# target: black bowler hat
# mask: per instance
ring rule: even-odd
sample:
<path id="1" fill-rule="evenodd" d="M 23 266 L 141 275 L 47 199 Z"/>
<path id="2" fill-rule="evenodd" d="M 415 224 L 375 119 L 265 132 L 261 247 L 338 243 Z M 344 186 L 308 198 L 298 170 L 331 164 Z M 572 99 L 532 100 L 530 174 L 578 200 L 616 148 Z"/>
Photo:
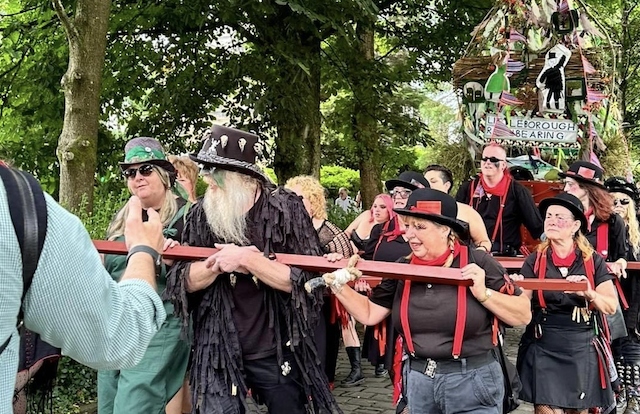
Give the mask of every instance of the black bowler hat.
<path id="1" fill-rule="evenodd" d="M 547 209 L 552 205 L 558 205 L 566 208 L 570 210 L 575 219 L 581 221 L 581 231 L 586 234 L 588 226 L 588 222 L 584 212 L 584 207 L 582 203 L 578 198 L 571 194 L 563 192 L 553 197 L 543 199 L 539 204 L 538 208 L 543 218 L 545 217 Z"/>
<path id="2" fill-rule="evenodd" d="M 190 158 L 206 167 L 211 167 L 234 171 L 252 176 L 264 182 L 270 182 L 270 180 L 255 163 L 258 156 L 262 154 L 264 147 L 257 135 L 237 129 L 216 125 L 205 133 L 203 146 L 197 155 L 190 154 Z"/>
<path id="3" fill-rule="evenodd" d="M 606 189 L 610 192 L 618 192 L 623 193 L 627 195 L 637 204 L 640 197 L 638 190 L 634 184 L 628 182 L 622 177 L 615 176 L 608 179 L 604 182 Z"/>
<path id="4" fill-rule="evenodd" d="M 461 237 L 466 238 L 468 231 L 468 223 L 457 219 L 458 207 L 455 199 L 446 193 L 428 188 L 414 190 L 409 197 L 405 208 L 397 209 L 393 211 L 404 216 L 410 216 L 424 219 L 438 223 L 449 227 Z"/>
<path id="5" fill-rule="evenodd" d="M 568 171 L 557 173 L 562 178 L 569 177 L 581 182 L 598 186 L 604 189 L 603 180 L 603 169 L 592 163 L 585 161 L 576 161 L 570 165 Z"/>
<path id="6" fill-rule="evenodd" d="M 388 180 L 385 182 L 385 186 L 389 192 L 396 187 L 402 187 L 410 190 L 414 190 L 418 189 L 420 185 L 425 188 L 430 188 L 429 182 L 425 179 L 423 175 L 417 172 L 413 171 L 404 171 L 395 179 Z"/>

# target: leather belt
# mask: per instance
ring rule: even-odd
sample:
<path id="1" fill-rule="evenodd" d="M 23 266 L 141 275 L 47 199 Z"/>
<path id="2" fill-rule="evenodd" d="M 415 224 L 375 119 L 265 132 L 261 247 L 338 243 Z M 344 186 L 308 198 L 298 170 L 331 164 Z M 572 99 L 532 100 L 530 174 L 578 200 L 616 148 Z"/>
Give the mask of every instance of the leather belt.
<path id="1" fill-rule="evenodd" d="M 460 372 L 464 369 L 467 370 L 480 368 L 496 360 L 490 350 L 489 352 L 479 355 L 456 359 L 436 360 L 428 358 L 427 359 L 419 358 L 410 358 L 409 360 L 410 368 L 432 378 L 437 374 L 444 374 Z"/>

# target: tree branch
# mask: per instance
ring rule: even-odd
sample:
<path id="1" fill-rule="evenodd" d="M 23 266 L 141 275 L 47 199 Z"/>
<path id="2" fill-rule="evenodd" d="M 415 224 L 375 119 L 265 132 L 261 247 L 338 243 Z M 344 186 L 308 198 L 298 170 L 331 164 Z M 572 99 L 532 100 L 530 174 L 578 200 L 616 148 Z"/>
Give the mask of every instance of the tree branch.
<path id="1" fill-rule="evenodd" d="M 6 14 L 0 13 L 0 17 L 11 17 L 19 15 L 33 11 L 37 9 L 37 6 L 32 6 L 34 7 L 27 8 L 17 12 L 13 13 Z"/>
<path id="2" fill-rule="evenodd" d="M 63 26 L 68 38 L 71 43 L 77 43 L 80 37 L 77 29 L 69 17 L 64 8 L 60 0 L 52 0 L 52 4 L 57 15 Z"/>

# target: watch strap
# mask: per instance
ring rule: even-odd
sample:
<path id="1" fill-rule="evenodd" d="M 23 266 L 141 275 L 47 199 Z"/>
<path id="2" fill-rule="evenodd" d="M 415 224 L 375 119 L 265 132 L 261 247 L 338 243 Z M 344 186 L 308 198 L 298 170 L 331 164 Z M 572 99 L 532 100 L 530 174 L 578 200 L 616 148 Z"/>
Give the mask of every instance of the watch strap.
<path id="1" fill-rule="evenodd" d="M 128 264 L 130 257 L 135 254 L 141 252 L 149 254 L 152 257 L 154 265 L 159 268 L 163 256 L 154 249 L 148 246 L 144 245 L 136 245 L 129 250 L 127 257 L 127 264 Z"/>

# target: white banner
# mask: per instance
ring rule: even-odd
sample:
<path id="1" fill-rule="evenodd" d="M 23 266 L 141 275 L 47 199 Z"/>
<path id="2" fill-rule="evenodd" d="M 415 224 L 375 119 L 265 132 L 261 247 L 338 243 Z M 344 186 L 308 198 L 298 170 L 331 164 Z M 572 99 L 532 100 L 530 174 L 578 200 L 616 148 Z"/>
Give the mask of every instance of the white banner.
<path id="1" fill-rule="evenodd" d="M 542 142 L 563 143 L 576 143 L 578 128 L 576 124 L 570 120 L 560 119 L 534 118 L 530 118 L 511 116 L 509 120 L 508 128 L 514 133 L 515 137 L 505 136 L 499 133 L 493 135 L 493 131 L 496 120 L 496 115 L 487 113 L 485 134 L 485 138 L 490 138 L 510 140 L 516 140 Z"/>

